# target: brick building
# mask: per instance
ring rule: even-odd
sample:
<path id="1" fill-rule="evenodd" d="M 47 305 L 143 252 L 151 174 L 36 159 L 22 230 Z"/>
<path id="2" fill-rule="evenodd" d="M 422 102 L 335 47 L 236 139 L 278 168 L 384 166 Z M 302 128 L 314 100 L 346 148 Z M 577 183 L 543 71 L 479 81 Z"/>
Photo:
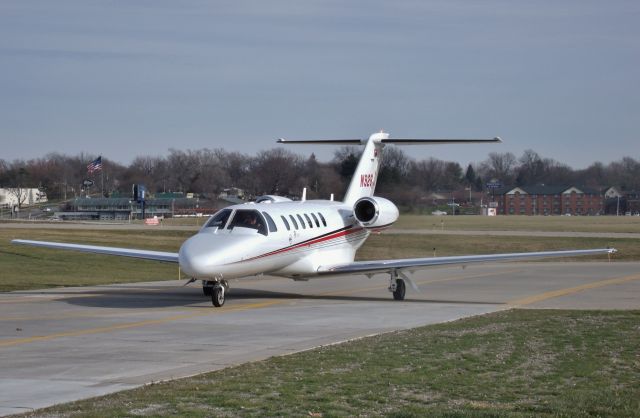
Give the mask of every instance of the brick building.
<path id="1" fill-rule="evenodd" d="M 526 186 L 507 188 L 495 192 L 495 198 L 498 204 L 498 214 L 510 215 L 594 215 L 603 213 L 604 197 L 600 191 L 585 187 L 569 186 Z"/>

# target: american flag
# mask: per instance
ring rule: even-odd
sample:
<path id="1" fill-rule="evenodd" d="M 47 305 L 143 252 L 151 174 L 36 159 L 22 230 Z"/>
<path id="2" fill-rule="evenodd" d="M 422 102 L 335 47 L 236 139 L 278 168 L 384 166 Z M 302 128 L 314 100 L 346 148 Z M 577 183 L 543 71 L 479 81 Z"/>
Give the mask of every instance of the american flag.
<path id="1" fill-rule="evenodd" d="M 98 157 L 98 158 L 94 160 L 90 163 L 87 166 L 88 173 L 91 174 L 95 172 L 96 171 L 98 171 L 102 170 L 102 163 L 101 156 Z"/>

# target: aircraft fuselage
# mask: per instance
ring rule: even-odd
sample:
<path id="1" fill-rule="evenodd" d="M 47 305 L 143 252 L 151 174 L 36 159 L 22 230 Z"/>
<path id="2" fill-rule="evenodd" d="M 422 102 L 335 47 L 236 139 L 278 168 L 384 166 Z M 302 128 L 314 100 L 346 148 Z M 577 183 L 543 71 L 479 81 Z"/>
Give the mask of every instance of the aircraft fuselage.
<path id="1" fill-rule="evenodd" d="M 302 202 L 290 201 L 251 203 L 230 206 L 213 215 L 197 234 L 187 240 L 180 248 L 179 263 L 182 271 L 197 279 L 230 279 L 265 273 L 292 278 L 306 278 L 316 275 L 319 266 L 353 262 L 356 251 L 370 234 L 371 229 L 362 226 L 354 217 L 352 208 L 340 202 L 319 200 Z M 259 219 L 251 225 L 244 220 L 252 215 Z"/>

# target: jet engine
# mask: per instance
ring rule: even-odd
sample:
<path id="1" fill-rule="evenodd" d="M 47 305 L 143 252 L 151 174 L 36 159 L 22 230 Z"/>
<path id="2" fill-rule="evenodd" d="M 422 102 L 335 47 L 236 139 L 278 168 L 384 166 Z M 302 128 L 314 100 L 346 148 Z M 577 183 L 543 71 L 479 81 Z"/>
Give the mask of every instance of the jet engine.
<path id="1" fill-rule="evenodd" d="M 390 201 L 384 198 L 374 196 L 372 197 L 364 197 L 357 200 L 353 210 L 356 220 L 366 227 L 373 228 L 388 226 L 393 223 L 398 219 L 399 213 L 398 208 Z"/>

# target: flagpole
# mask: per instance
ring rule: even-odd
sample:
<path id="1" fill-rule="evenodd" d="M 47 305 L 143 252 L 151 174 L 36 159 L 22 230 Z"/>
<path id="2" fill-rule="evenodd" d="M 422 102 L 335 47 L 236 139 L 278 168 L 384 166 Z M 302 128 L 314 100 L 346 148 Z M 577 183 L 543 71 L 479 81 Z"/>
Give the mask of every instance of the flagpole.
<path id="1" fill-rule="evenodd" d="M 101 169 L 101 198 L 104 197 L 104 169 L 105 168 Z"/>

